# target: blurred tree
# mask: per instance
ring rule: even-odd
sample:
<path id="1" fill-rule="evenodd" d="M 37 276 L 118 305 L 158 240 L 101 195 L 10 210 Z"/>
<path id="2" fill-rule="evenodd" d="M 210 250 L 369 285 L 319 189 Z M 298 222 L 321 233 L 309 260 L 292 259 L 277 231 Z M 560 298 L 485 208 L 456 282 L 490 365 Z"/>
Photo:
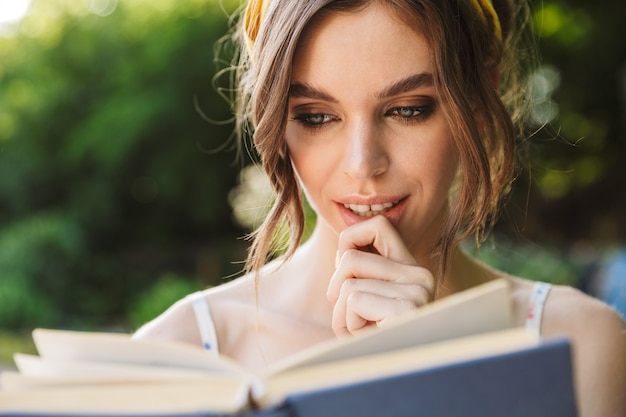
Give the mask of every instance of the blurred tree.
<path id="1" fill-rule="evenodd" d="M 46 298 L 51 304 L 47 310 L 58 312 L 56 324 L 78 319 L 97 326 L 123 318 L 130 303 L 165 270 L 175 270 L 198 281 L 198 285 L 213 285 L 237 270 L 228 260 L 241 259 L 236 239 L 241 233 L 232 222 L 226 195 L 236 180 L 237 166 L 233 152 L 206 152 L 226 144 L 233 126 L 206 123 L 194 106 L 198 106 L 211 118 L 222 121 L 230 119 L 229 107 L 213 88 L 212 78 L 216 70 L 213 53 L 214 43 L 227 31 L 227 19 L 222 2 L 206 0 L 149 2 L 140 0 L 121 2 L 104 17 L 89 11 L 84 2 L 47 0 L 34 2 L 29 16 L 23 21 L 15 37 L 0 38 L 0 242 L 23 242 L 21 251 L 9 261 L 17 265 L 10 270 L 0 258 L 0 283 L 17 282 L 31 293 L 33 300 Z M 59 225 L 44 232 L 35 230 L 53 218 Z M 11 295 L 0 287 L 0 299 Z M 15 320 L 13 325 L 23 325 L 25 320 Z M 60 245 L 71 237 L 72 245 Z"/>
<path id="2" fill-rule="evenodd" d="M 531 170 L 521 177 L 509 206 L 508 217 L 525 238 L 563 247 L 583 241 L 599 246 L 623 246 L 626 241 L 626 177 L 622 170 L 626 155 L 626 44 L 623 40 L 621 26 L 626 18 L 626 10 L 618 1 L 602 0 L 591 3 L 581 0 L 534 0 L 535 11 L 534 22 L 539 37 L 543 66 L 534 79 L 539 92 L 534 129 L 547 122 L 530 140 Z M 510 222 L 504 220 L 499 227 L 511 235 Z"/>

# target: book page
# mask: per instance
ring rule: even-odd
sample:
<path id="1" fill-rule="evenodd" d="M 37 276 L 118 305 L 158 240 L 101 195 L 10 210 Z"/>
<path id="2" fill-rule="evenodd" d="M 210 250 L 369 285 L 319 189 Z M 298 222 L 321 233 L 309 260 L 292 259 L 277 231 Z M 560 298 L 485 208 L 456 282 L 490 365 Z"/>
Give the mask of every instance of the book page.
<path id="1" fill-rule="evenodd" d="M 210 373 L 205 370 L 189 368 L 155 365 L 150 365 L 80 361 L 71 361 L 48 358 L 44 358 L 37 356 L 18 353 L 14 355 L 14 360 L 19 373 L 25 376 L 52 379 L 60 377 L 72 377 L 78 380 L 87 377 L 93 380 L 105 380 L 109 378 L 124 379 L 181 379 L 202 378 L 212 374 L 218 376 L 223 373 Z"/>
<path id="2" fill-rule="evenodd" d="M 43 329 L 37 329 L 32 332 L 37 350 L 42 358 L 67 361 L 86 362 L 101 362 L 125 364 L 169 366 L 229 374 L 236 373 L 244 373 L 243 368 L 233 361 L 211 353 L 195 345 L 171 341 L 132 339 L 130 334 L 89 332 Z"/>
<path id="3" fill-rule="evenodd" d="M 191 414 L 196 415 L 233 414 L 248 408 L 249 384 L 245 379 L 237 376 L 221 375 L 220 378 L 184 381 L 142 383 L 124 382 L 76 386 L 64 386 L 42 389 L 33 389 L 21 391 L 0 391 L 0 415 L 23 415 L 31 413 L 39 413 L 47 415 L 116 415 L 168 415 Z"/>

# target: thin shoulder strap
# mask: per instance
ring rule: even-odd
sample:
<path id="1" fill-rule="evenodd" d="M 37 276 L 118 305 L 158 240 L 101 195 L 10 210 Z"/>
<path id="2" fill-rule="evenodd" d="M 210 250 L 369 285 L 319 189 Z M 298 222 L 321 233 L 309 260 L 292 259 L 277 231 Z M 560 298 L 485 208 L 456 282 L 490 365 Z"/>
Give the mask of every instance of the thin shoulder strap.
<path id="1" fill-rule="evenodd" d="M 541 333 L 541 323 L 544 306 L 549 292 L 551 288 L 550 284 L 542 282 L 535 282 L 532 289 L 530 296 L 527 312 L 526 325 L 526 329 L 538 335 Z"/>
<path id="2" fill-rule="evenodd" d="M 211 314 L 210 309 L 205 297 L 202 292 L 195 292 L 188 296 L 192 304 L 203 346 L 208 351 L 218 354 L 218 345 L 215 327 Z"/>

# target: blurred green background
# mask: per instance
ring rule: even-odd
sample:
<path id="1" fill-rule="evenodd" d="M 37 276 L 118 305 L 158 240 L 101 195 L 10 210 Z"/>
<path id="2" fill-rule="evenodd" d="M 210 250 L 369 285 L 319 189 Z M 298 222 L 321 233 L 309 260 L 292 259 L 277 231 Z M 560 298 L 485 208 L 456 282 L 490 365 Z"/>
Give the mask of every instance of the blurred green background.
<path id="1" fill-rule="evenodd" d="M 236 0 L 32 0 L 26 17 L 0 26 L 0 344 L 8 353 L 36 327 L 131 330 L 155 316 L 175 300 L 192 291 L 223 282 L 241 271 L 247 243 L 241 238 L 259 217 L 257 210 L 268 201 L 257 169 L 240 170 L 247 162 L 238 158 L 232 147 L 229 106 L 217 91 L 229 75 L 216 82 L 213 76 L 225 65 L 215 58 L 215 42 L 227 32 L 229 15 L 240 5 Z M 531 129 L 537 131 L 530 140 L 531 167 L 521 174 L 504 216 L 478 255 L 493 265 L 525 277 L 580 286 L 592 267 L 626 242 L 626 208 L 624 164 L 626 152 L 626 44 L 622 37 L 625 8 L 614 0 L 536 0 L 533 5 L 544 65 L 531 78 L 536 101 Z M 10 18 L 10 2 L 17 7 L 21 0 L 1 0 L 0 17 Z M 228 48 L 219 57 L 229 60 Z"/>

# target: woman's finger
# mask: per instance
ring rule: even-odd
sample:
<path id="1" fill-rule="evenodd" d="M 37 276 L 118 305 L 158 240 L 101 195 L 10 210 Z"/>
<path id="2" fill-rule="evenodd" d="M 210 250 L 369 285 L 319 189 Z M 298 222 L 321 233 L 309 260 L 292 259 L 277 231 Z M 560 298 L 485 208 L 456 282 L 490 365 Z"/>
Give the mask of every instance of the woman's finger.
<path id="1" fill-rule="evenodd" d="M 434 279 L 430 271 L 415 265 L 401 264 L 391 261 L 379 255 L 352 249 L 345 252 L 340 259 L 336 269 L 329 283 L 327 294 L 328 299 L 332 303 L 336 302 L 342 287 L 345 281 L 353 278 L 364 279 L 374 279 L 389 282 L 405 284 L 413 284 L 421 286 L 427 293 L 431 294 L 434 286 Z"/>
<path id="2" fill-rule="evenodd" d="M 390 318 L 395 317 L 406 312 L 417 308 L 430 302 L 432 298 L 430 294 L 422 285 L 393 283 L 374 279 L 356 279 L 352 278 L 344 281 L 333 309 L 332 322 L 332 328 L 337 335 L 352 334 L 360 328 L 375 324 L 379 324 Z M 368 299 L 371 303 L 367 304 Z"/>
<path id="3" fill-rule="evenodd" d="M 352 249 L 358 249 L 377 253 L 386 258 L 399 263 L 412 264 L 417 264 L 415 259 L 406 246 L 398 232 L 389 220 L 383 216 L 379 215 L 365 221 L 352 225 L 341 232 L 338 243 L 338 253 L 340 258 L 345 251 Z"/>
<path id="4" fill-rule="evenodd" d="M 392 318 L 398 317 L 410 311 L 414 310 L 416 306 L 413 301 L 405 299 L 390 298 L 377 294 L 364 291 L 357 291 L 349 294 L 346 298 L 346 302 L 345 315 L 343 320 L 338 319 L 333 324 L 333 329 L 337 335 L 355 334 L 365 329 L 381 325 Z"/>

